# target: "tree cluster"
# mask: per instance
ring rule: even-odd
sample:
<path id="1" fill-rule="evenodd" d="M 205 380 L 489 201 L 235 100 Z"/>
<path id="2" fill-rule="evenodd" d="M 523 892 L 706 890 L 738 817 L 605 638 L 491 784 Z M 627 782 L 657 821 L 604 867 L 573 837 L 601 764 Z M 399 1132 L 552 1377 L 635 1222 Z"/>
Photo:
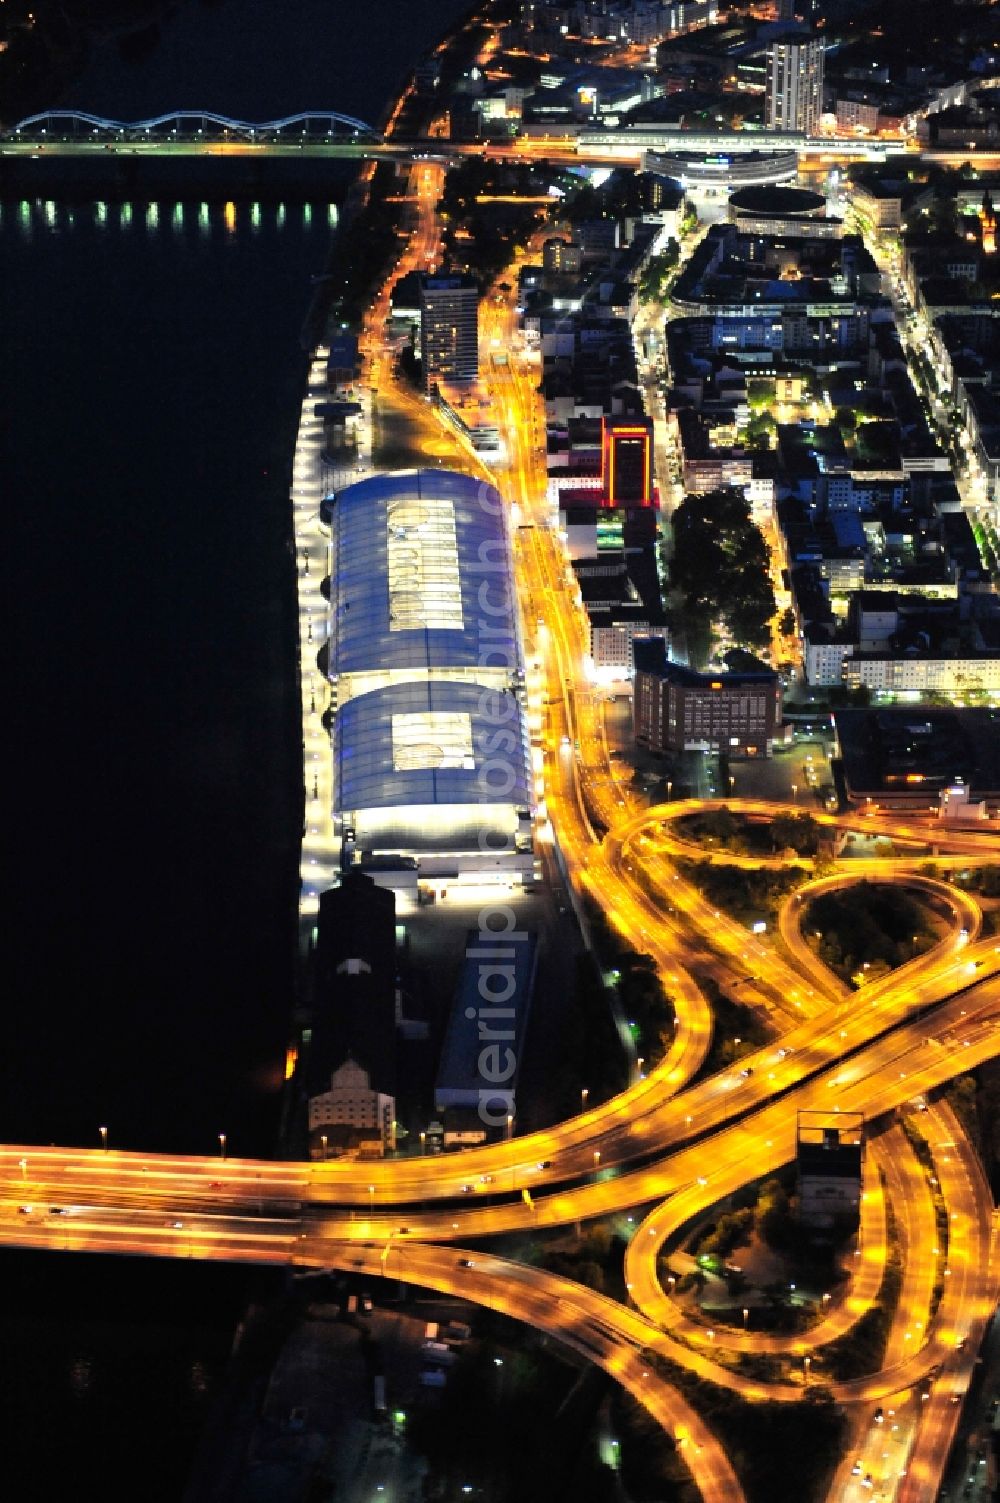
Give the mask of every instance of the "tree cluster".
<path id="1" fill-rule="evenodd" d="M 971 1135 L 972 1141 L 978 1146 L 996 1200 L 1000 1186 L 1000 1060 L 993 1059 L 980 1066 L 975 1077 L 961 1077 L 948 1093 L 949 1102 L 957 1111 L 964 1125 L 973 1119 L 975 1128 Z"/>
<path id="2" fill-rule="evenodd" d="M 715 907 L 723 908 L 737 920 L 758 919 L 762 913 L 773 913 L 778 902 L 798 886 L 804 874 L 790 870 L 752 869 L 706 862 L 683 863 L 684 874 Z"/>
<path id="3" fill-rule="evenodd" d="M 650 259 L 642 273 L 638 285 L 638 294 L 641 301 L 664 301 L 668 293 L 669 275 L 676 267 L 679 260 L 679 246 L 675 240 L 669 238 L 663 251 Z"/>
<path id="4" fill-rule="evenodd" d="M 869 981 L 901 964 L 933 942 L 934 936 L 923 907 L 905 890 L 885 884 L 861 882 L 853 887 L 819 896 L 809 906 L 804 924 L 806 930 L 820 933 L 818 954 L 842 979 L 849 980 L 860 973 Z"/>
<path id="5" fill-rule="evenodd" d="M 326 285 L 329 295 L 329 312 L 338 321 L 357 325 L 370 302 L 375 287 L 397 250 L 402 229 L 402 219 L 398 205 L 388 201 L 396 185 L 394 169 L 391 163 L 381 162 L 375 168 L 365 201 L 354 216 L 343 223 L 335 236 L 326 268 Z"/>
<path id="6" fill-rule="evenodd" d="M 504 194 L 534 194 L 541 190 L 542 184 L 533 167 L 497 164 L 472 157 L 449 171 L 438 207 L 444 226 L 442 241 L 444 261 L 451 266 L 464 269 L 487 284 L 507 266 L 518 246 L 525 244 L 542 220 L 538 207 L 528 202 L 503 204 L 477 202 L 481 195 Z"/>
<path id="7" fill-rule="evenodd" d="M 541 1256 L 541 1266 L 553 1273 L 581 1283 L 599 1293 L 608 1293 L 616 1296 L 625 1294 L 621 1287 L 625 1247 L 624 1239 L 613 1234 L 608 1223 L 590 1223 L 572 1247 L 559 1247 L 546 1249 Z"/>
<path id="8" fill-rule="evenodd" d="M 816 1503 L 825 1496 L 830 1476 L 839 1457 L 845 1419 L 819 1384 L 815 1384 L 802 1403 L 751 1402 L 650 1352 L 650 1362 L 669 1381 L 674 1382 L 695 1406 L 722 1442 L 738 1474 L 749 1503 Z"/>
<path id="9" fill-rule="evenodd" d="M 963 871 L 954 878 L 958 885 L 988 899 L 1000 898 L 1000 866 L 986 866 Z M 935 866 L 933 872 L 938 871 Z"/>
<path id="10" fill-rule="evenodd" d="M 882 465 L 889 465 L 898 462 L 900 437 L 898 424 L 894 422 L 874 421 L 864 423 L 857 427 L 855 435 L 855 449 L 861 459 L 867 463 Z"/>
<path id="11" fill-rule="evenodd" d="M 711 1048 L 698 1076 L 709 1076 L 734 1063 L 764 1043 L 767 1035 L 756 1012 L 725 994 L 711 977 L 701 977 L 699 983 L 711 1006 L 714 1022 Z"/>
<path id="12" fill-rule="evenodd" d="M 752 522 L 749 503 L 741 491 L 726 487 L 706 494 L 688 496 L 673 514 L 673 552 L 669 566 L 672 605 L 677 627 L 686 635 L 690 660 L 702 663 L 707 660 L 713 626 L 720 622 L 735 643 L 753 650 L 764 650 L 770 642 L 769 624 L 777 609 L 769 574 L 770 553 L 759 528 Z"/>
<path id="13" fill-rule="evenodd" d="M 891 1233 L 884 1273 L 876 1301 L 847 1332 L 823 1349 L 823 1358 L 830 1376 L 837 1381 L 844 1381 L 879 1371 L 883 1363 L 888 1335 L 901 1288 L 902 1268 L 898 1245 Z"/>
<path id="14" fill-rule="evenodd" d="M 694 838 L 738 854 L 780 854 L 790 849 L 800 856 L 816 857 L 821 845 L 821 828 L 810 814 L 778 814 L 767 823 L 751 821 L 737 815 L 726 805 L 682 821 L 682 829 Z"/>
<path id="15" fill-rule="evenodd" d="M 752 1209 L 747 1208 L 736 1211 L 723 1213 L 712 1228 L 699 1240 L 696 1250 L 698 1256 L 714 1256 L 725 1259 L 738 1247 L 748 1245 L 752 1234 L 754 1225 L 754 1213 Z"/>
<path id="16" fill-rule="evenodd" d="M 588 918 L 597 949 L 606 968 L 617 973 L 616 989 L 625 1018 L 635 1024 L 634 1035 L 637 1049 L 643 1056 L 648 1066 L 655 1065 L 672 1042 L 675 1011 L 673 1000 L 665 993 L 652 957 L 634 950 L 612 929 L 596 905 L 589 905 Z"/>
<path id="17" fill-rule="evenodd" d="M 613 1430 L 621 1439 L 621 1476 L 616 1481 L 614 1497 L 618 1500 L 625 1496 L 637 1503 L 694 1503 L 698 1496 L 691 1483 L 673 1437 L 623 1389 L 615 1388 L 611 1398 L 611 1418 Z"/>
<path id="18" fill-rule="evenodd" d="M 629 171 L 616 171 L 600 186 L 584 182 L 562 205 L 562 216 L 571 223 L 598 218 L 620 218 L 639 215 L 649 207 L 646 196 L 647 176 Z"/>
<path id="19" fill-rule="evenodd" d="M 540 1503 L 554 1497 L 574 1497 L 589 1503 L 610 1503 L 615 1495 L 613 1475 L 599 1459 L 595 1438 L 595 1410 L 605 1388 L 599 1378 L 583 1401 L 575 1402 L 570 1387 L 573 1374 L 565 1364 L 546 1354 L 504 1351 L 501 1357 L 489 1342 L 473 1344 L 463 1353 L 437 1403 L 421 1405 L 409 1423 L 409 1442 L 429 1463 L 424 1497 L 444 1503 L 470 1488 L 493 1503 Z"/>
<path id="20" fill-rule="evenodd" d="M 801 814 L 779 814 L 773 818 L 768 829 L 773 850 L 779 853 L 789 849 L 801 856 L 815 856 L 820 849 L 821 830 L 814 818 L 806 813 Z"/>
<path id="21" fill-rule="evenodd" d="M 747 447 L 758 450 L 770 448 L 770 436 L 776 431 L 777 423 L 772 413 L 765 409 L 753 413 L 750 418 L 746 429 L 745 440 Z"/>
<path id="22" fill-rule="evenodd" d="M 651 1064 L 659 1059 L 669 1047 L 672 1037 L 675 1012 L 673 1003 L 666 994 L 658 976 L 655 962 L 648 954 L 630 953 L 620 959 L 618 990 L 625 1016 L 636 1025 L 637 1045 L 647 1051 L 646 1058 Z"/>

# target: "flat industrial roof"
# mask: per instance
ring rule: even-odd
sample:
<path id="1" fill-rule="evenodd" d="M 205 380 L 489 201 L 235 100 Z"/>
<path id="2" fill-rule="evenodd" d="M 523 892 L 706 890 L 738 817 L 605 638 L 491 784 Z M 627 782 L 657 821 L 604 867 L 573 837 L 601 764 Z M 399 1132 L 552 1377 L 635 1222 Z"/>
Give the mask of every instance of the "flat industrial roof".
<path id="1" fill-rule="evenodd" d="M 758 214 L 776 216 L 798 215 L 803 217 L 816 215 L 824 209 L 826 201 L 824 196 L 812 190 L 791 186 L 761 185 L 749 185 L 736 189 L 729 198 L 729 205 L 745 214 Z"/>
<path id="2" fill-rule="evenodd" d="M 537 934 L 527 930 L 519 940 L 498 933 L 493 941 L 476 929 L 468 932 L 465 958 L 447 1027 L 435 1087 L 435 1105 L 441 1111 L 449 1105 L 474 1105 L 485 1096 L 498 1097 L 501 1088 L 485 1076 L 480 1055 L 493 1042 L 503 1061 L 508 1048 L 513 1056 L 514 1069 L 501 1086 L 508 1091 L 515 1088 L 524 1047 L 531 1004 L 537 954 Z M 489 990 L 499 997 L 504 976 L 491 977 L 488 973 L 501 966 L 510 968 L 508 973 L 514 991 L 501 1002 L 490 1000 Z M 513 1013 L 500 1024 L 491 1010 L 501 1005 Z"/>
<path id="3" fill-rule="evenodd" d="M 833 712 L 848 792 L 857 797 L 889 798 L 904 795 L 935 800 L 941 789 L 961 782 L 969 787 L 973 801 L 985 798 L 995 799 L 1000 788 L 1000 711 L 983 708 L 946 708 L 919 704 L 907 707 L 896 706 L 864 709 L 838 709 Z"/>

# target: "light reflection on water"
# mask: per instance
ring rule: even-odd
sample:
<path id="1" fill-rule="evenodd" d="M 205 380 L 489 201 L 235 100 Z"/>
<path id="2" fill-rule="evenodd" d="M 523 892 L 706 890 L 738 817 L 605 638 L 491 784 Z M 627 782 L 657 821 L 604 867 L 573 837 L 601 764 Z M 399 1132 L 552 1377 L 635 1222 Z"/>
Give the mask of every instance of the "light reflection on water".
<path id="1" fill-rule="evenodd" d="M 82 212 L 88 222 L 102 229 L 114 228 L 128 229 L 137 221 L 148 231 L 167 229 L 175 235 L 184 235 L 194 228 L 202 235 L 220 230 L 228 236 L 238 234 L 248 225 L 252 232 L 284 227 L 288 221 L 285 203 L 240 203 L 230 200 L 223 203 L 200 202 L 197 206 L 183 200 L 171 202 L 142 198 L 134 201 L 126 200 L 111 205 L 105 200 L 96 200 L 83 206 Z M 0 226 L 16 226 L 22 240 L 29 240 L 38 232 L 72 228 L 82 207 L 49 200 L 23 199 L 0 201 Z M 308 229 L 314 224 L 314 215 L 324 216 L 318 220 L 334 230 L 338 222 L 338 205 L 334 202 L 304 202 L 302 206 L 302 225 Z"/>

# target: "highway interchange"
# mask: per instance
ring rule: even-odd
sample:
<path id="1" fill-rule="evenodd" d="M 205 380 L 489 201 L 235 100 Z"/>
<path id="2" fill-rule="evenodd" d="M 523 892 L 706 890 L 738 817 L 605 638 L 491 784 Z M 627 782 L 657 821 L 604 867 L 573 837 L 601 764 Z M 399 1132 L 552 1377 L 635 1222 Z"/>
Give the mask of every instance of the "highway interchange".
<path id="1" fill-rule="evenodd" d="M 700 800 L 640 809 L 609 755 L 600 694 L 586 677 L 584 624 L 567 590 L 567 564 L 547 508 L 537 366 L 519 350 L 512 294 L 497 288 L 483 304 L 483 359 L 509 459 L 499 481 L 512 508 L 515 562 L 528 656 L 530 709 L 544 795 L 544 834 L 554 840 L 575 900 L 594 896 L 622 938 L 653 957 L 677 1016 L 665 1056 L 623 1094 L 550 1129 L 447 1157 L 293 1163 L 8 1145 L 0 1148 L 0 1244 L 330 1268 L 393 1276 L 478 1302 L 553 1335 L 616 1377 L 674 1437 L 704 1499 L 730 1503 L 744 1494 L 723 1448 L 670 1377 L 673 1368 L 710 1380 L 750 1400 L 800 1401 L 812 1381 L 848 1407 L 852 1443 L 828 1496 L 846 1503 L 873 1496 L 922 1503 L 936 1497 L 978 1345 L 998 1295 L 992 1200 L 977 1156 L 955 1114 L 928 1093 L 1000 1052 L 1000 954 L 974 898 L 941 876 L 955 867 L 1000 862 L 1000 827 L 955 829 L 914 814 L 816 815 L 838 847 L 849 832 L 886 836 L 893 855 L 841 854 L 827 876 L 789 855 L 753 865 L 798 866 L 806 881 L 781 904 L 776 934 L 759 937 L 711 906 L 678 865 L 695 854 L 678 820 L 713 806 Z M 706 1324 L 674 1298 L 663 1259 L 687 1229 L 748 1184 L 772 1174 L 793 1159 L 798 1111 L 863 1112 L 869 1135 L 860 1245 L 848 1285 L 817 1311 L 817 1324 L 797 1337 Z M 948 916 L 939 943 L 890 974 L 852 993 L 819 962 L 803 931 L 811 895 L 867 877 L 920 889 Z M 482 1240 L 503 1232 L 555 1227 L 640 1210 L 625 1261 L 628 1307 L 550 1274 L 482 1251 Z M 850 1328 L 878 1296 L 888 1258 L 890 1213 L 902 1259 L 902 1282 L 880 1371 L 839 1383 L 824 1377 L 823 1347 Z M 756 1009 L 772 1037 L 758 1051 L 715 1075 L 700 1076 L 712 1039 L 712 1008 L 701 983 L 708 977 Z M 416 162 L 407 188 L 418 204 L 399 271 L 434 262 L 440 169 Z M 371 385 L 387 388 L 395 379 L 385 354 L 386 290 L 365 326 Z M 728 807 L 755 821 L 798 810 L 752 800 L 727 800 Z M 774 1380 L 762 1378 L 747 1358 L 773 1358 Z M 321 630 L 318 597 L 309 606 L 310 635 Z M 295 477 L 305 515 L 306 457 Z M 946 1208 L 947 1238 L 938 1229 L 935 1194 Z"/>

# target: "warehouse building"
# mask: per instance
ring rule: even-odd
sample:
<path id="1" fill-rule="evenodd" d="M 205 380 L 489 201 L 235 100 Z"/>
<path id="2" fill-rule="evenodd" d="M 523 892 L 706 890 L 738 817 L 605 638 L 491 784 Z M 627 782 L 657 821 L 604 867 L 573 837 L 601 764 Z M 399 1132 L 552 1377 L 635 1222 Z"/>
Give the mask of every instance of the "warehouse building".
<path id="1" fill-rule="evenodd" d="M 445 1146 L 459 1146 L 485 1140 L 491 1130 L 509 1128 L 516 1116 L 517 1083 L 525 1046 L 538 958 L 537 936 L 533 931 L 471 930 L 467 937 L 465 959 L 445 1036 L 434 1095 L 435 1111 L 445 1116 Z"/>

